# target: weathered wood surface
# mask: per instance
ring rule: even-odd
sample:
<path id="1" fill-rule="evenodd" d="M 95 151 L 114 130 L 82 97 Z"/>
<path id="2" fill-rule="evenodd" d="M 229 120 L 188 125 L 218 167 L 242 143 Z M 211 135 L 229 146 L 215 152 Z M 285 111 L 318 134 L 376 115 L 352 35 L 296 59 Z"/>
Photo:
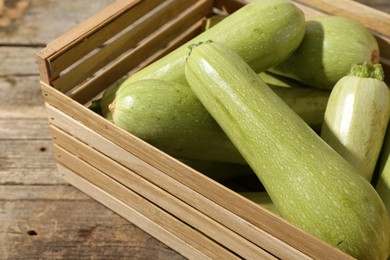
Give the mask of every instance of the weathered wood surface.
<path id="1" fill-rule="evenodd" d="M 47 115 L 43 103 L 39 86 L 39 74 L 35 54 L 48 43 L 115 0 L 93 0 L 73 1 L 51 0 L 0 0 L 0 216 L 0 259 L 129 259 L 183 259 L 180 255 L 127 221 L 66 183 L 58 174 L 54 159 L 48 127 Z M 390 12 L 390 2 L 386 0 L 358 0 L 383 11 Z"/>
<path id="2" fill-rule="evenodd" d="M 66 183 L 59 175 L 54 161 L 51 140 L 48 130 L 48 122 L 39 85 L 39 74 L 35 54 L 48 43 L 115 0 L 95 0 L 71 1 L 49 0 L 0 0 L 0 215 L 0 259 L 148 259 L 182 259 L 183 257 L 140 229 Z"/>

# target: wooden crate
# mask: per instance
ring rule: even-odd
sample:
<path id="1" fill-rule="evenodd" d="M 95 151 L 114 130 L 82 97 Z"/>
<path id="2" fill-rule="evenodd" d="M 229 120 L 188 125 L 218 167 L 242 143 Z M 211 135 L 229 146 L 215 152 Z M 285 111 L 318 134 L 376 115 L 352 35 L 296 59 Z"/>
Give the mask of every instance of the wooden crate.
<path id="1" fill-rule="evenodd" d="M 121 0 L 114 3 L 51 43 L 37 54 L 41 77 L 41 88 L 47 109 L 59 170 L 63 177 L 73 185 L 185 256 L 191 259 L 216 258 L 221 259 L 239 258 L 256 259 L 280 258 L 287 259 L 349 259 L 346 254 L 307 233 L 238 194 L 232 190 L 198 172 L 116 126 L 86 107 L 109 86 L 125 75 L 144 66 L 176 48 L 199 33 L 205 17 L 217 12 L 232 12 L 244 4 L 237 0 L 176 0 L 172 1 L 156 0 Z M 332 14 L 342 15 L 357 20 L 372 30 L 380 43 L 382 63 L 390 76 L 390 22 L 389 15 L 351 1 L 300 0 L 295 2 L 304 12 L 307 17 Z"/>

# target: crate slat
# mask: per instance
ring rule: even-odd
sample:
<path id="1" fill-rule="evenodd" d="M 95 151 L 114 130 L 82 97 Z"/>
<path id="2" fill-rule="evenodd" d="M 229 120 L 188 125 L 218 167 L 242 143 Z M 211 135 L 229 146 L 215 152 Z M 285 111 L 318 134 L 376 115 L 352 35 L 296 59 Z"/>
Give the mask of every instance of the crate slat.
<path id="1" fill-rule="evenodd" d="M 223 256 L 226 259 L 238 259 L 236 256 L 175 217 L 167 213 L 147 200 L 106 176 L 95 168 L 89 165 L 60 147 L 54 145 L 56 154 L 59 158 L 59 163 L 64 165 L 58 167 L 63 174 L 66 167 L 75 173 L 71 174 L 68 170 L 65 174 L 72 175 L 74 181 L 70 182 L 74 185 L 109 208 L 114 210 L 119 214 L 169 246 L 181 254 L 191 259 L 216 259 Z"/>

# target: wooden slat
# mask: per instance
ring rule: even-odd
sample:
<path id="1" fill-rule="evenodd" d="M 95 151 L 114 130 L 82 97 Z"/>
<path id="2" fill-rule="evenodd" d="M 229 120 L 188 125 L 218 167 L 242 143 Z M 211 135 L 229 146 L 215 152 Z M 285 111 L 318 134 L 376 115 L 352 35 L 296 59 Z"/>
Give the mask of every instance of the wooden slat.
<path id="1" fill-rule="evenodd" d="M 294 0 L 294 1 L 308 6 L 314 9 L 319 10 L 328 14 L 344 16 L 359 22 L 368 28 L 380 35 L 384 37 L 388 40 L 390 40 L 390 14 L 385 13 L 362 4 L 355 1 L 349 0 Z"/>
<path id="2" fill-rule="evenodd" d="M 79 177 L 88 181 L 90 186 L 97 186 L 90 192 L 85 186 L 85 180 L 75 186 L 84 191 L 89 195 L 95 198 L 103 204 L 110 208 L 155 237 L 178 252 L 191 259 L 204 259 L 221 257 L 223 259 L 237 259 L 237 257 L 211 240 L 202 235 L 202 234 L 160 208 L 151 203 L 146 199 L 115 181 L 100 171 L 74 156 L 62 148 L 55 145 L 56 153 L 58 157 L 58 161 L 72 171 L 76 170 Z M 60 172 L 65 171 L 60 165 Z"/>
<path id="3" fill-rule="evenodd" d="M 36 54 L 42 47 L 18 47 L 16 52 L 15 47 L 9 46 L 0 46 L 0 77 L 5 77 L 27 75 L 31 76 L 32 75 L 38 75 L 39 71 L 34 58 Z"/>
<path id="4" fill-rule="evenodd" d="M 39 119 L 35 118 L 3 118 L 0 114 L 0 139 L 7 140 L 41 140 L 48 139 L 49 133 L 47 128 L 48 122 L 47 118 L 43 118 Z"/>
<path id="5" fill-rule="evenodd" d="M 89 200 L 93 199 L 68 184 L 60 185 L 40 185 L 0 185 L 0 201 L 32 201 L 49 200 L 53 201 L 60 200 L 76 201 Z"/>
<path id="6" fill-rule="evenodd" d="M 211 238 L 246 259 L 253 259 L 261 256 L 263 259 L 274 259 L 274 257 L 270 257 L 269 253 L 251 243 L 207 216 L 201 213 L 174 196 L 149 182 L 132 171 L 117 163 L 77 140 L 55 127 L 51 127 L 51 131 L 55 139 L 55 144 L 60 146 L 77 157 L 87 162 L 105 174 L 119 182 L 123 185 L 144 197 L 161 208 L 165 210 Z M 180 194 L 178 190 L 176 194 Z"/>
<path id="7" fill-rule="evenodd" d="M 51 140 L 0 140 L 0 185 L 20 184 L 21 185 L 35 185 L 40 184 L 44 185 L 51 184 L 63 184 L 66 182 L 59 177 L 52 152 L 52 145 Z"/>
<path id="8" fill-rule="evenodd" d="M 118 151 L 112 152 L 111 157 L 115 155 L 115 160 L 131 167 L 139 166 L 137 173 L 142 174 L 149 180 L 158 180 L 158 185 L 164 185 L 161 175 L 154 176 L 153 168 L 129 162 L 134 154 L 145 161 L 153 167 L 160 169 L 168 177 L 177 181 L 165 183 L 164 190 L 171 190 L 174 183 L 181 182 L 185 188 L 181 194 L 181 199 L 185 200 L 190 204 L 208 215 L 214 217 L 236 232 L 253 242 L 276 254 L 297 254 L 299 250 L 312 257 L 325 257 L 331 255 L 335 258 L 346 259 L 348 256 L 281 219 L 244 199 L 234 192 L 200 174 L 196 173 L 184 165 L 179 163 L 168 156 L 125 132 L 109 122 L 94 114 L 89 115 L 87 119 L 82 117 L 84 107 L 75 108 L 77 113 L 72 112 L 74 106 L 69 106 L 67 98 L 60 98 L 56 100 L 55 95 L 63 95 L 44 86 L 42 91 L 47 92 L 47 101 L 64 111 L 64 110 L 77 120 L 81 120 L 92 131 L 96 131 L 115 143 L 119 144 L 130 153 Z M 91 138 L 91 132 L 87 134 L 83 130 L 72 134 L 83 133 L 83 135 L 79 134 L 77 138 Z M 96 143 L 96 135 L 94 139 L 86 142 L 94 146 L 102 144 L 104 139 Z M 103 151 L 112 151 L 116 146 L 102 148 Z M 77 126 L 73 125 L 67 131 L 71 132 Z M 283 230 L 273 228 L 276 226 L 283 226 Z M 277 238 L 267 235 L 264 231 L 268 232 Z M 63 124 L 63 128 L 70 124 Z M 64 107 L 61 103 L 68 104 Z M 287 247 L 285 243 L 292 245 Z M 280 246 L 281 242 L 285 246 Z M 285 248 L 281 252 L 280 248 Z M 59 123 L 51 122 L 58 125 Z"/>

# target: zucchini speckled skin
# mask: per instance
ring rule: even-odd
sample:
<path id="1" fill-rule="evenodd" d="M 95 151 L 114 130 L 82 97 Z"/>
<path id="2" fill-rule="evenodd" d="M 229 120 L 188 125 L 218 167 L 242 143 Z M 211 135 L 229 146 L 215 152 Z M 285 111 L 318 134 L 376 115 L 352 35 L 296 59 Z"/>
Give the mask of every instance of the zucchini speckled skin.
<path id="1" fill-rule="evenodd" d="M 149 79 L 134 82 L 116 92 L 115 100 L 110 105 L 110 110 L 112 119 L 115 124 L 174 157 L 184 159 L 214 161 L 246 164 L 245 160 L 227 137 L 220 127 L 210 115 L 193 93 L 189 87 L 178 83 Z"/>
<path id="2" fill-rule="evenodd" d="M 358 259 L 385 259 L 389 256 L 390 221 L 383 203 L 372 185 L 359 175 L 351 165 L 329 146 L 270 89 L 245 62 L 242 58 L 225 45 L 214 42 L 194 47 L 187 61 L 185 72 L 191 89 L 229 137 L 254 171 L 267 191 L 276 209 L 282 217 Z"/>
<path id="3" fill-rule="evenodd" d="M 388 127 L 387 130 L 381 153 L 381 155 L 378 162 L 378 174 L 375 186 L 378 193 L 382 199 L 387 209 L 389 217 L 390 215 L 390 127 Z"/>
<path id="4" fill-rule="evenodd" d="M 369 181 L 371 181 L 383 142 L 390 115 L 390 92 L 388 87 L 381 78 L 383 78 L 383 73 L 380 63 L 374 66 L 367 64 L 355 65 L 352 69 L 353 72 L 339 80 L 331 92 L 326 109 L 321 133 L 321 137 L 335 150 L 356 168 L 360 174 Z M 375 79 L 375 74 L 379 77 Z"/>
<path id="5" fill-rule="evenodd" d="M 184 74 L 185 61 L 188 53 L 187 48 L 189 44 L 195 43 L 211 39 L 218 41 L 223 42 L 240 54 L 243 59 L 256 71 L 263 71 L 285 60 L 298 46 L 303 38 L 305 27 L 305 21 L 304 16 L 301 10 L 291 2 L 287 0 L 257 0 L 244 6 L 224 19 L 220 22 L 208 30 L 202 33 L 187 43 L 160 59 L 131 76 L 122 85 L 142 79 L 160 79 L 183 84 L 187 84 Z"/>
<path id="6" fill-rule="evenodd" d="M 192 92 L 189 87 L 182 84 L 160 80 L 146 79 L 131 83 L 119 91 L 107 90 L 103 103 L 108 103 L 108 99 L 113 99 L 110 111 L 105 112 L 105 117 L 117 125 L 167 153 L 177 158 L 196 160 L 228 162 L 246 164 L 241 155 L 220 127 Z M 275 87 L 274 91 L 311 126 L 318 129 L 322 122 L 328 95 L 325 91 L 312 88 L 293 88 Z"/>
<path id="7" fill-rule="evenodd" d="M 305 35 L 300 45 L 290 57 L 270 70 L 274 73 L 295 79 L 311 86 L 329 90 L 333 88 L 337 81 L 348 73 L 353 64 L 360 64 L 364 62 L 375 64 L 379 62 L 379 49 L 377 41 L 371 32 L 366 28 L 360 24 L 350 19 L 339 16 L 320 16 L 307 21 L 306 26 Z"/>

